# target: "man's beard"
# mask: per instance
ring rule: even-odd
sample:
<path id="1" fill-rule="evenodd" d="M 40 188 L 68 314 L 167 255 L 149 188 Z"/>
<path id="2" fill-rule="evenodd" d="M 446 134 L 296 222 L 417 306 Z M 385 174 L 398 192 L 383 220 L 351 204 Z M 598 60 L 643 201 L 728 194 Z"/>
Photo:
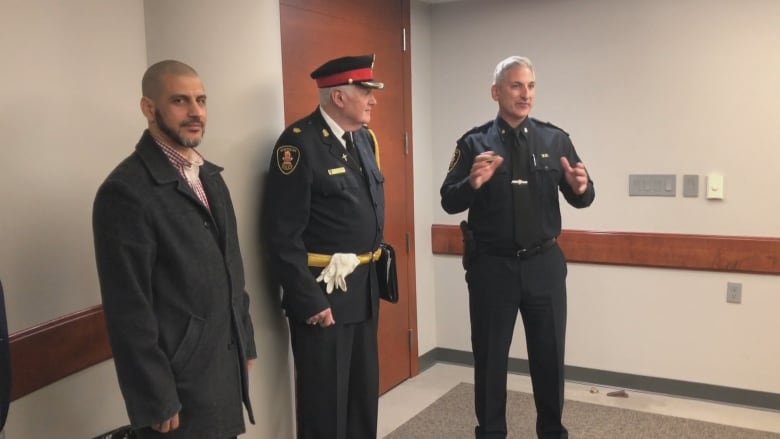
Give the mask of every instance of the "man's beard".
<path id="1" fill-rule="evenodd" d="M 201 138 L 189 139 L 180 136 L 176 130 L 165 123 L 159 110 L 155 109 L 155 120 L 158 127 L 163 133 L 180 145 L 192 148 L 197 147 L 201 142 L 203 134 L 205 134 L 205 127 L 201 122 Z M 192 119 L 184 123 L 188 123 L 199 120 L 195 119 Z"/>

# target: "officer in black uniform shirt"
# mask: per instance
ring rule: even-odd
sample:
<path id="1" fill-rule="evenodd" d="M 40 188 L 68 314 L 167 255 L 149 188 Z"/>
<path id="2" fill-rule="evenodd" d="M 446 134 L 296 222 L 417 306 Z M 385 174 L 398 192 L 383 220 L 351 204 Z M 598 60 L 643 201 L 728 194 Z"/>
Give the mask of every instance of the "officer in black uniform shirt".
<path id="1" fill-rule="evenodd" d="M 297 438 L 302 439 L 372 439 L 377 435 L 378 377 L 377 326 L 378 306 L 378 286 L 375 266 L 379 245 L 383 238 L 384 210 L 383 178 L 374 156 L 377 146 L 372 132 L 366 128 L 376 101 L 373 91 L 384 86 L 373 79 L 374 55 L 341 57 L 329 61 L 310 74 L 320 90 L 320 105 L 311 114 L 287 127 L 276 143 L 271 159 L 264 207 L 266 234 L 274 273 L 279 279 L 283 290 L 282 305 L 288 316 L 296 374 Z"/>
<path id="2" fill-rule="evenodd" d="M 449 213 L 458 213 L 468 209 L 468 227 L 463 227 L 468 251 L 464 256 L 469 294 L 472 346 L 475 364 L 475 406 L 478 425 L 475 430 L 476 438 L 505 438 L 507 434 L 506 417 L 506 382 L 508 355 L 519 308 L 525 330 L 529 364 L 537 413 L 536 429 L 539 438 L 567 438 L 569 434 L 561 422 L 563 404 L 565 327 L 566 323 L 566 260 L 555 240 L 561 230 L 561 221 L 558 192 L 575 208 L 589 207 L 595 196 L 593 183 L 566 133 L 561 129 L 528 116 L 534 102 L 535 76 L 531 60 L 514 56 L 501 61 L 496 68 L 491 93 L 498 106 L 498 118 L 468 132 L 459 139 L 440 193 L 442 206 Z"/>

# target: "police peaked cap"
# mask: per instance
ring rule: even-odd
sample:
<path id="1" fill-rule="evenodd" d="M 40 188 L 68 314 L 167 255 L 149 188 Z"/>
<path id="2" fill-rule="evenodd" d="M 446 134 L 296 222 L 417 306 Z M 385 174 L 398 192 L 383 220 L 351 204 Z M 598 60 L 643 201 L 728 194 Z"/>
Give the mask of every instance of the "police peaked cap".
<path id="1" fill-rule="evenodd" d="M 311 78 L 316 80 L 318 88 L 324 88 L 352 84 L 370 88 L 380 89 L 384 87 L 384 83 L 373 80 L 373 66 L 375 58 L 374 54 L 359 56 L 348 56 L 335 59 L 326 62 L 311 73 Z"/>

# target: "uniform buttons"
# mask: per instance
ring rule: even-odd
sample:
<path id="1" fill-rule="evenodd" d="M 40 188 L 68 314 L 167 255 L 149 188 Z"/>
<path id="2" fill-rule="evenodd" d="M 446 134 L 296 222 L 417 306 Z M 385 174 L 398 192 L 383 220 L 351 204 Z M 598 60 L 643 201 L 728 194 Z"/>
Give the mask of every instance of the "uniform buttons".
<path id="1" fill-rule="evenodd" d="M 209 221 L 204 221 L 203 225 L 205 228 L 209 228 L 210 226 L 210 225 Z"/>

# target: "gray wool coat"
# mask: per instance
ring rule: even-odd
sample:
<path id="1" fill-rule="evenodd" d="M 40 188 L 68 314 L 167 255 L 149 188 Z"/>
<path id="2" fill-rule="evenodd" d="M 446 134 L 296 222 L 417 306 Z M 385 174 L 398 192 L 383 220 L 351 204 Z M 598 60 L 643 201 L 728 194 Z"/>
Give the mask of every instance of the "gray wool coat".
<path id="1" fill-rule="evenodd" d="M 210 206 L 208 210 L 170 163 L 149 133 L 145 131 L 134 152 L 114 169 L 98 190 L 93 208 L 93 234 L 102 301 L 119 383 L 131 423 L 141 438 L 192 439 L 221 439 L 245 432 L 242 401 L 247 410 L 250 421 L 254 423 L 248 392 L 246 360 L 256 357 L 253 329 L 248 310 L 249 298 L 245 291 L 243 265 L 237 237 L 236 220 L 231 199 L 219 167 L 207 161 L 200 169 L 200 175 Z M 169 418 L 179 412 L 181 428 L 163 436 L 147 427 Z"/>

